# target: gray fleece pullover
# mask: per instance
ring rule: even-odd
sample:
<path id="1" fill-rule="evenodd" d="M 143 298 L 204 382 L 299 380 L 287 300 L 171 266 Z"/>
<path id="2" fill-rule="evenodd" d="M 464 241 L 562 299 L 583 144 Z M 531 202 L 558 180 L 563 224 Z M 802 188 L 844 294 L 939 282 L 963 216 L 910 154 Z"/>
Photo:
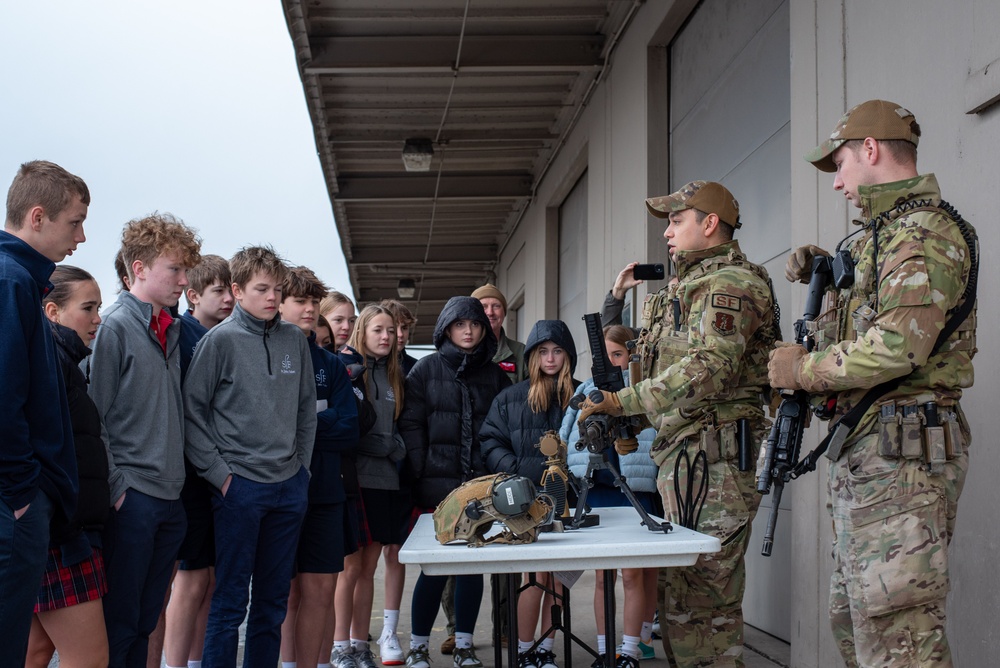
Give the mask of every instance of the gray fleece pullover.
<path id="1" fill-rule="evenodd" d="M 150 325 L 153 307 L 128 292 L 122 292 L 115 303 L 105 312 L 94 343 L 90 363 L 89 393 L 101 415 L 103 436 L 108 448 L 109 478 L 112 504 L 129 488 L 166 501 L 178 499 L 184 482 L 184 425 L 179 343 L 180 322 L 176 318 L 167 329 L 166 355 Z"/>
<path id="2" fill-rule="evenodd" d="M 389 381 L 385 359 L 376 361 L 369 356 L 366 361 L 367 365 L 369 400 L 375 409 L 377 419 L 375 424 L 369 432 L 361 438 L 355 454 L 358 483 L 361 488 L 396 491 L 400 489 L 399 473 L 397 464 L 405 458 L 406 454 L 405 446 L 396 428 L 395 412 L 397 399 Z"/>
<path id="3" fill-rule="evenodd" d="M 184 381 L 184 394 L 186 422 L 186 454 L 201 476 L 220 490 L 229 474 L 234 474 L 257 482 L 274 483 L 289 479 L 311 461 L 316 427 L 316 392 L 312 362 L 307 339 L 295 325 L 280 321 L 280 315 L 269 321 L 260 320 L 250 315 L 237 304 L 229 317 L 206 334 L 199 342 Z"/>

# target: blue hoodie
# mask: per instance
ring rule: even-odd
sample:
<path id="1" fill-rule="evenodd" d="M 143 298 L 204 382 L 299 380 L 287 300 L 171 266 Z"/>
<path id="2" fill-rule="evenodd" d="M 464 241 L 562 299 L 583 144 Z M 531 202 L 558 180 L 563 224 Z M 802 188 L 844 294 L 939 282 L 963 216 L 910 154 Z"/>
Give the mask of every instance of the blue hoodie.
<path id="1" fill-rule="evenodd" d="M 56 510 L 68 517 L 75 513 L 78 490 L 77 466 L 65 386 L 48 322 L 43 315 L 41 299 L 52 287 L 48 280 L 56 265 L 25 242 L 11 234 L 0 230 L 0 313 L 4 314 L 0 328 L 0 433 L 0 498 L 14 511 L 31 503 L 40 488 L 51 499 Z"/>

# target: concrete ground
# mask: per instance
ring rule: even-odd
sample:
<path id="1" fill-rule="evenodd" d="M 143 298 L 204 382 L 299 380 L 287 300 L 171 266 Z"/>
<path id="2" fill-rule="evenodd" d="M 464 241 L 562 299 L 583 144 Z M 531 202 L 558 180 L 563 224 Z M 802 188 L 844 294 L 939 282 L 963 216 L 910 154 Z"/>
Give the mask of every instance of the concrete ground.
<path id="1" fill-rule="evenodd" d="M 752 627 L 747 627 L 745 659 L 747 668 L 787 668 L 790 664 L 790 653 L 788 644 Z M 596 635 L 593 606 L 595 579 L 594 572 L 590 571 L 583 574 L 571 590 L 571 616 L 573 633 L 596 646 Z M 490 589 L 488 579 L 485 584 L 483 601 L 477 623 L 474 641 L 478 655 L 485 668 L 495 668 L 494 656 L 491 644 L 492 629 L 490 624 L 491 616 Z M 399 627 L 401 644 L 406 650 L 409 640 L 410 616 L 409 603 L 419 570 L 415 567 L 408 567 Z M 449 668 L 452 657 L 439 654 L 440 642 L 446 638 L 444 613 L 439 613 L 431 635 L 431 668 Z M 376 589 L 371 626 L 371 635 L 377 639 L 382 627 L 383 592 L 382 581 L 382 567 L 381 562 L 376 575 Z M 572 661 L 574 668 L 589 668 L 594 658 L 582 648 L 574 646 Z M 657 658 L 642 662 L 642 668 L 666 668 L 668 665 L 659 641 L 653 640 Z M 619 603 L 616 629 L 620 641 L 622 624 L 621 612 L 622 590 L 620 576 L 617 589 Z M 564 665 L 562 654 L 562 636 L 557 634 L 555 649 L 560 665 Z"/>
<path id="2" fill-rule="evenodd" d="M 789 644 L 751 627 L 746 628 L 745 664 L 747 668 L 788 668 L 790 664 Z M 596 645 L 596 634 L 593 607 L 595 580 L 593 570 L 583 574 L 571 590 L 571 608 L 572 630 L 574 634 Z M 491 645 L 491 626 L 490 589 L 488 579 L 485 584 L 483 601 L 478 619 L 474 641 L 478 655 L 486 668 L 495 668 L 494 655 Z M 410 623 L 410 601 L 419 570 L 415 567 L 408 567 L 399 626 L 399 638 L 404 650 L 408 648 Z M 452 657 L 439 654 L 440 643 L 445 637 L 445 617 L 440 612 L 431 635 L 431 668 L 450 668 Z M 384 588 L 383 584 L 383 567 L 381 561 L 376 574 L 376 584 L 370 633 L 373 638 L 378 638 L 382 628 Z M 641 662 L 642 668 L 668 668 L 660 641 L 653 640 L 657 658 Z M 594 658 L 582 648 L 574 646 L 571 663 L 577 668 L 589 668 Z M 555 650 L 561 666 L 565 665 L 562 653 L 562 636 L 557 634 Z M 622 624 L 620 604 L 616 627 L 620 641 Z M 617 601 L 622 601 L 621 579 L 619 576 Z M 243 647 L 241 638 L 239 663 L 241 663 Z M 59 665 L 56 657 L 49 668 Z M 373 652 L 377 653 L 378 646 L 373 642 Z"/>

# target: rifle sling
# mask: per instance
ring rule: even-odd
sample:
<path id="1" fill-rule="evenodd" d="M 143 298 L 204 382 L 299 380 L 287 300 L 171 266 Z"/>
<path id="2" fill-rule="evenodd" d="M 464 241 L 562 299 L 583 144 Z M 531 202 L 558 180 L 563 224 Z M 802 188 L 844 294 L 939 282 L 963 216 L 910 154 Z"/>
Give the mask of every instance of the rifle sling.
<path id="1" fill-rule="evenodd" d="M 879 398 L 899 387 L 910 373 L 884 382 L 870 389 L 853 408 L 836 422 L 817 447 L 801 460 L 791 473 L 793 478 L 815 470 L 818 459 L 824 454 L 835 438 L 842 443 L 858 424 L 864 415 Z M 958 327 L 970 314 L 975 303 L 975 293 L 967 298 L 948 321 L 939 335 L 930 356 L 937 354 L 945 341 L 955 332 Z"/>

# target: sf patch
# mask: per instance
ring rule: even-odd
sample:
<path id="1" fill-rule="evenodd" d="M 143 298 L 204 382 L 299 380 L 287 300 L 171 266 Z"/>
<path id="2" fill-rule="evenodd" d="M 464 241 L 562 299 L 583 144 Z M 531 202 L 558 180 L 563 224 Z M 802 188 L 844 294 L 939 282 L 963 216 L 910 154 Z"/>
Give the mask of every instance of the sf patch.
<path id="1" fill-rule="evenodd" d="M 712 307 L 725 309 L 738 312 L 741 310 L 741 297 L 718 293 L 714 293 L 711 298 Z"/>
<path id="2" fill-rule="evenodd" d="M 732 314 L 721 312 L 716 312 L 712 325 L 715 332 L 721 336 L 729 336 L 735 334 L 736 330 L 735 323 L 735 318 Z"/>

